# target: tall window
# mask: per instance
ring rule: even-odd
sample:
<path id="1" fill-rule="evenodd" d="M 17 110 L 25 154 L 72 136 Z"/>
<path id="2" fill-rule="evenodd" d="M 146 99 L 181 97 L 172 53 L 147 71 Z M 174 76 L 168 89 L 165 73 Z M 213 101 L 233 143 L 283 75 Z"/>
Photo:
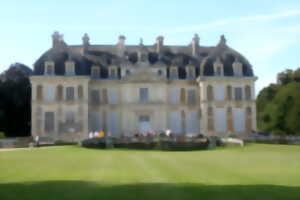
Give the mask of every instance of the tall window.
<path id="1" fill-rule="evenodd" d="M 62 85 L 58 85 L 56 89 L 56 100 L 58 101 L 62 101 L 63 99 L 63 86 Z"/>
<path id="2" fill-rule="evenodd" d="M 66 114 L 66 123 L 74 123 L 75 121 L 75 116 L 74 111 L 67 111 Z"/>
<path id="3" fill-rule="evenodd" d="M 195 89 L 191 89 L 189 90 L 188 91 L 188 104 L 192 105 L 196 104 L 196 93 Z"/>
<path id="4" fill-rule="evenodd" d="M 79 85 L 78 88 L 78 97 L 81 101 L 82 100 L 84 95 L 83 92 L 83 86 Z"/>
<path id="5" fill-rule="evenodd" d="M 207 100 L 211 101 L 214 100 L 213 87 L 210 85 L 208 85 L 207 88 Z"/>
<path id="6" fill-rule="evenodd" d="M 102 103 L 104 104 L 108 104 L 108 93 L 106 88 L 105 87 L 102 91 Z"/>
<path id="7" fill-rule="evenodd" d="M 207 127 L 208 131 L 212 131 L 214 130 L 214 126 L 213 113 L 213 108 L 210 106 L 209 108 L 208 106 L 207 113 L 208 116 L 207 121 L 208 119 L 207 123 Z"/>
<path id="8" fill-rule="evenodd" d="M 99 105 L 100 103 L 100 97 L 99 90 L 97 89 L 92 89 L 91 92 L 91 103 L 94 105 Z"/>
<path id="9" fill-rule="evenodd" d="M 180 91 L 180 102 L 181 104 L 185 104 L 186 100 L 185 88 L 181 88 Z"/>
<path id="10" fill-rule="evenodd" d="M 245 85 L 245 96 L 246 100 L 251 100 L 251 88 L 248 84 L 246 87 Z"/>
<path id="11" fill-rule="evenodd" d="M 74 87 L 67 87 L 66 90 L 66 100 L 69 101 L 74 101 L 75 100 Z"/>
<path id="12" fill-rule="evenodd" d="M 226 99 L 228 100 L 232 100 L 232 87 L 228 85 L 226 91 Z"/>
<path id="13" fill-rule="evenodd" d="M 44 129 L 45 127 L 45 132 L 53 132 L 55 127 L 54 114 L 54 112 L 45 112 L 45 124 Z"/>
<path id="14" fill-rule="evenodd" d="M 37 88 L 37 92 L 36 90 L 37 95 L 36 93 L 37 100 L 43 100 L 43 86 L 42 85 L 38 85 Z"/>
<path id="15" fill-rule="evenodd" d="M 235 89 L 235 100 L 242 100 L 242 88 L 238 87 L 236 88 Z"/>
<path id="16" fill-rule="evenodd" d="M 140 88 L 139 92 L 140 102 L 143 103 L 147 103 L 149 100 L 149 93 L 148 88 Z"/>

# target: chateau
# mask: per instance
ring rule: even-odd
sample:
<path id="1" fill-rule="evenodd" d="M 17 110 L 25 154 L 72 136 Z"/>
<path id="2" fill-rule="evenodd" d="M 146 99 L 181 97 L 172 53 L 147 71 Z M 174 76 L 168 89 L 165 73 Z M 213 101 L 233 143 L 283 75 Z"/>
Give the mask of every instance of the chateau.
<path id="1" fill-rule="evenodd" d="M 256 129 L 256 110 L 254 84 L 257 78 L 253 74 L 252 66 L 245 57 L 227 45 L 225 37 L 221 36 L 220 40 L 216 46 L 203 46 L 198 35 L 196 33 L 188 45 L 178 46 L 165 45 L 163 36 L 157 37 L 154 45 L 144 45 L 142 38 L 139 45 L 127 45 L 125 36 L 120 36 L 114 45 L 103 45 L 91 44 L 89 36 L 85 34 L 80 45 L 67 45 L 60 33 L 56 32 L 52 36 L 52 47 L 41 56 L 34 64 L 34 74 L 31 78 L 32 90 L 32 135 L 49 137 L 55 140 L 77 141 L 88 137 L 88 132 L 102 131 L 116 137 L 123 135 L 129 136 L 137 133 L 154 132 L 158 133 L 169 129 L 173 133 L 179 135 L 198 134 L 222 136 L 235 135 L 242 137 L 246 136 Z"/>

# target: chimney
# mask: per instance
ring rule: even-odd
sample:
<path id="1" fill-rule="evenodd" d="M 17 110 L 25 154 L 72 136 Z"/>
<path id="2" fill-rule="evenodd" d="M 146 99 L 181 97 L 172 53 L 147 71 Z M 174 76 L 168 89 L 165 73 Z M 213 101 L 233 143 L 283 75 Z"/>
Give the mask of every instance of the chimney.
<path id="1" fill-rule="evenodd" d="M 162 36 L 158 36 L 156 39 L 156 52 L 159 53 L 161 52 L 163 45 L 164 37 Z"/>
<path id="2" fill-rule="evenodd" d="M 82 38 L 83 48 L 83 52 L 85 53 L 87 51 L 90 44 L 89 40 L 90 42 L 90 39 L 87 33 L 85 33 Z"/>
<path id="3" fill-rule="evenodd" d="M 199 34 L 194 34 L 194 36 L 192 40 L 192 56 L 197 56 L 197 54 L 199 47 L 199 43 L 200 39 L 198 35 Z"/>
<path id="4" fill-rule="evenodd" d="M 118 39 L 117 48 L 117 52 L 118 56 L 123 57 L 125 52 L 125 43 L 126 37 L 124 35 L 120 35 Z"/>
<path id="5" fill-rule="evenodd" d="M 64 36 L 57 31 L 55 31 L 52 35 L 52 47 L 56 47 L 62 43 L 64 42 L 63 37 Z"/>

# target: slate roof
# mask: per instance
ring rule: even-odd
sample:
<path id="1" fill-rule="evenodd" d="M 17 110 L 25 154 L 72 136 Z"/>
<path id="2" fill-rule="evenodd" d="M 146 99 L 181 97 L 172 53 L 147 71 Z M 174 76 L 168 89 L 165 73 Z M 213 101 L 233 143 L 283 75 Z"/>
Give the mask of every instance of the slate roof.
<path id="1" fill-rule="evenodd" d="M 68 45 L 63 42 L 61 44 L 53 47 L 44 53 L 34 64 L 34 75 L 42 75 L 44 71 L 44 62 L 50 60 L 55 62 L 55 75 L 64 75 L 65 71 L 64 61 L 71 60 L 75 62 L 75 69 L 76 75 L 90 75 L 92 65 L 100 65 L 104 70 L 113 63 L 122 67 L 122 63 L 129 62 L 133 64 L 137 62 L 138 58 L 138 52 L 141 51 L 141 45 L 125 45 L 125 58 L 118 57 L 118 45 L 89 45 L 87 49 L 85 49 L 84 45 Z M 164 63 L 166 66 L 175 65 L 182 69 L 189 64 L 193 64 L 196 68 L 197 75 L 199 76 L 200 68 L 203 68 L 204 75 L 209 76 L 213 75 L 213 64 L 218 57 L 224 65 L 224 76 L 233 76 L 233 70 L 232 65 L 235 60 L 237 60 L 242 63 L 244 76 L 253 76 L 253 72 L 252 67 L 248 60 L 242 55 L 225 44 L 220 42 L 218 45 L 213 47 L 199 46 L 196 56 L 192 56 L 192 49 L 191 45 L 183 46 L 178 46 L 164 45 L 159 53 L 156 53 L 156 45 L 142 45 L 143 51 L 148 50 L 148 55 L 149 63 L 152 64 Z"/>

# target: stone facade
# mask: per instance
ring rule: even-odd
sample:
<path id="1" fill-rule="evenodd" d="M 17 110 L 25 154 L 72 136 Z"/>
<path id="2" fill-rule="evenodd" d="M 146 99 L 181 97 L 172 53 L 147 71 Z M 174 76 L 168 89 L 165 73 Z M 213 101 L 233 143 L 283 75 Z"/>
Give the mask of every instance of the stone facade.
<path id="1" fill-rule="evenodd" d="M 54 45 L 38 59 L 34 66 L 34 74 L 31 78 L 32 88 L 32 135 L 51 137 L 55 140 L 78 141 L 87 137 L 89 132 L 102 131 L 113 136 L 132 135 L 138 132 L 160 132 L 169 129 L 175 134 L 182 135 L 194 133 L 223 136 L 234 134 L 242 137 L 249 134 L 256 129 L 256 115 L 254 83 L 257 78 L 253 75 L 252 66 L 243 56 L 228 46 L 223 35 L 216 47 L 201 47 L 199 38 L 196 34 L 188 46 L 168 46 L 163 44 L 164 38 L 159 36 L 154 45 L 144 45 L 142 39 L 139 45 L 125 45 L 125 36 L 120 36 L 116 45 L 91 45 L 87 33 L 82 37 L 83 45 L 67 45 L 59 33 L 55 32 L 52 37 Z"/>

